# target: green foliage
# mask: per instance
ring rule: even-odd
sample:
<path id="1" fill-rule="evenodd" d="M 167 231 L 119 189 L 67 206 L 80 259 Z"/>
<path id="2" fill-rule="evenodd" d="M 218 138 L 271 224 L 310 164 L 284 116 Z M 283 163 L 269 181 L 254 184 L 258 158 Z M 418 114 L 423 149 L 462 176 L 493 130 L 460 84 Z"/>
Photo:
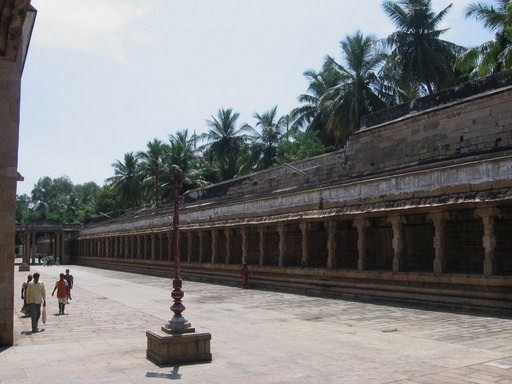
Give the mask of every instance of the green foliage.
<path id="1" fill-rule="evenodd" d="M 245 133 L 247 126 L 237 127 L 239 117 L 239 113 L 234 112 L 232 108 L 226 109 L 222 108 L 218 111 L 216 116 L 211 116 L 211 119 L 206 121 L 209 128 L 208 132 L 202 135 L 200 138 L 208 142 L 203 146 L 205 157 L 211 166 L 219 168 L 223 180 L 227 180 L 232 178 L 237 175 L 236 163 L 246 144 L 248 137 Z"/>
<path id="2" fill-rule="evenodd" d="M 326 152 L 329 148 L 322 143 L 319 133 L 310 131 L 304 132 L 298 130 L 294 130 L 289 133 L 286 138 L 280 141 L 278 145 L 278 149 L 279 155 L 277 159 L 277 164 L 289 163 L 305 159 L 311 157 L 319 155 Z"/>
<path id="3" fill-rule="evenodd" d="M 491 5 L 478 2 L 470 4 L 466 9 L 466 18 L 471 17 L 482 23 L 484 27 L 490 31 L 495 32 L 495 38 L 476 47 L 471 48 L 459 55 L 456 65 L 457 69 L 468 74 L 470 78 L 476 78 L 500 72 L 512 68 L 512 2 L 508 0 L 498 0 L 495 5 Z"/>
<path id="4" fill-rule="evenodd" d="M 93 182 L 89 182 L 82 185 L 73 185 L 69 178 L 65 176 L 59 178 L 53 179 L 46 177 L 41 178 L 34 187 L 30 197 L 23 195 L 17 197 L 17 222 L 21 224 L 34 220 L 49 220 L 60 221 L 65 223 L 80 222 L 86 221 L 97 213 L 96 208 L 96 198 L 99 190 L 99 186 Z"/>
<path id="5" fill-rule="evenodd" d="M 392 71 L 400 84 L 412 84 L 423 89 L 427 95 L 456 84 L 458 80 L 454 67 L 456 57 L 465 50 L 461 47 L 440 38 L 447 30 L 438 28 L 449 11 L 452 5 L 449 5 L 436 14 L 432 9 L 431 0 L 399 0 L 395 1 L 387 0 L 382 3 L 384 10 L 397 29 L 387 37 L 387 44 L 392 50 L 390 54 L 391 59 L 387 66 L 392 66 Z"/>
<path id="6" fill-rule="evenodd" d="M 29 206 L 30 204 L 30 198 L 28 195 L 24 194 L 22 195 L 17 195 L 16 198 L 16 223 L 22 224 L 27 222 L 29 218 L 30 212 Z"/>

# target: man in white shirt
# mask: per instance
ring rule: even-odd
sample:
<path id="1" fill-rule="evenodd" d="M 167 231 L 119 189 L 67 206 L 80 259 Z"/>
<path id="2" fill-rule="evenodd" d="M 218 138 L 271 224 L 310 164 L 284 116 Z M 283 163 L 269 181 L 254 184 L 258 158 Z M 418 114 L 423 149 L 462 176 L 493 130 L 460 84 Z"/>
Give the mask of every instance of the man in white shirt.
<path id="1" fill-rule="evenodd" d="M 40 318 L 41 314 L 41 303 L 45 308 L 46 304 L 46 292 L 45 287 L 43 283 L 39 281 L 40 274 L 36 272 L 33 275 L 33 280 L 27 285 L 26 296 L 26 300 L 30 307 L 31 318 L 32 322 L 32 332 L 35 333 L 39 332 L 38 326 L 38 322 Z"/>

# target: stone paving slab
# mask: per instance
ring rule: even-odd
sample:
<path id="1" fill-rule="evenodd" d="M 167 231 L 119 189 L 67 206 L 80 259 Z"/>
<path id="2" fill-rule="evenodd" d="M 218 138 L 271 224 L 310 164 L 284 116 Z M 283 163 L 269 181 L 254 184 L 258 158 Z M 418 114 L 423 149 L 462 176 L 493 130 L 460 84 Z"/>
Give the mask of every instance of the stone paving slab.
<path id="1" fill-rule="evenodd" d="M 56 298 L 50 296 L 54 283 L 66 266 L 33 266 L 30 273 L 39 272 L 48 292 L 48 320 L 43 333 L 30 334 L 30 319 L 18 316 L 22 305 L 18 292 L 28 273 L 15 271 L 15 346 L 0 351 L 0 384 L 39 383 L 167 383 L 171 380 L 178 380 L 184 384 L 209 383 L 375 383 L 417 384 L 422 383 L 512 383 L 512 319 L 421 310 L 254 290 L 184 281 L 185 316 L 199 332 L 211 332 L 212 363 L 160 368 L 146 359 L 146 330 L 158 330 L 171 316 L 171 279 L 68 265 L 75 278 L 73 300 L 66 307 L 67 315 L 59 316 Z"/>

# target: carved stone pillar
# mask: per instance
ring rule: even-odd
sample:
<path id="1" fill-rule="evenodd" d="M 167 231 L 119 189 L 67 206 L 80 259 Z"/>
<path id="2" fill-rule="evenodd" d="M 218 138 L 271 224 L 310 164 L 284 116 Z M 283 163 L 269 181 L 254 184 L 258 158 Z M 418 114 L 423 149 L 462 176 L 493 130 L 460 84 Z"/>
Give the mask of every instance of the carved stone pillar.
<path id="1" fill-rule="evenodd" d="M 260 226 L 258 227 L 259 239 L 259 265 L 262 266 L 264 265 L 265 257 L 265 233 L 266 227 L 264 226 Z"/>
<path id="2" fill-rule="evenodd" d="M 167 236 L 168 242 L 168 258 L 165 260 L 172 260 L 174 256 L 173 253 L 172 246 L 173 248 L 172 239 L 172 233 L 173 232 L 169 231 Z"/>
<path id="3" fill-rule="evenodd" d="M 188 238 L 187 245 L 187 262 L 190 263 L 192 258 L 192 252 L 193 238 L 193 233 L 192 231 L 188 231 L 187 234 L 187 240 Z"/>
<path id="4" fill-rule="evenodd" d="M 243 227 L 241 228 L 242 242 L 242 264 L 247 263 L 248 255 L 248 229 L 247 227 Z"/>
<path id="5" fill-rule="evenodd" d="M 142 255 L 142 241 L 144 240 L 142 236 L 138 235 L 140 236 L 136 236 L 137 245 L 136 258 L 136 259 L 140 259 Z"/>
<path id="6" fill-rule="evenodd" d="M 394 253 L 393 262 L 393 272 L 403 271 L 404 259 L 404 235 L 403 231 L 404 217 L 399 215 L 394 215 L 389 217 L 388 218 L 388 222 L 392 225 L 393 235 L 392 245 Z"/>
<path id="7" fill-rule="evenodd" d="M 156 241 L 155 234 L 151 234 L 150 237 L 151 245 L 150 249 L 151 257 L 151 261 L 155 261 L 156 259 Z"/>
<path id="8" fill-rule="evenodd" d="M 217 258 L 217 248 L 218 234 L 217 230 L 213 229 L 211 231 L 212 244 L 211 242 L 211 263 L 213 266 L 216 262 Z"/>
<path id="9" fill-rule="evenodd" d="M 198 258 L 199 263 L 202 263 L 203 261 L 203 254 L 204 236 L 204 231 L 200 230 L 198 231 L 199 239 L 199 253 Z"/>
<path id="10" fill-rule="evenodd" d="M 361 218 L 354 220 L 353 225 L 357 230 L 358 234 L 358 244 L 357 242 L 358 250 L 358 271 L 362 271 L 367 269 L 366 248 L 366 228 L 370 226 L 370 222 L 367 219 Z"/>
<path id="11" fill-rule="evenodd" d="M 496 241 L 496 237 L 494 229 L 495 218 L 499 217 L 500 213 L 498 209 L 493 207 L 486 208 L 480 208 L 475 210 L 475 216 L 482 219 L 484 233 L 482 238 L 485 257 L 484 259 L 483 272 L 485 276 L 491 276 L 497 274 L 497 269 L 495 257 Z"/>
<path id="12" fill-rule="evenodd" d="M 326 264 L 327 269 L 334 269 L 336 266 L 336 240 L 335 236 L 336 234 L 337 224 L 335 220 L 330 220 L 325 223 L 327 231 L 327 249 L 328 253 L 327 258 L 327 266 Z"/>
<path id="13" fill-rule="evenodd" d="M 432 221 L 434 228 L 434 238 L 433 243 L 435 252 L 433 269 L 434 273 L 444 273 L 446 268 L 445 247 L 445 223 L 449 216 L 447 212 L 433 212 L 428 215 L 428 218 Z"/>
<path id="14" fill-rule="evenodd" d="M 300 223 L 301 237 L 302 241 L 301 242 L 302 253 L 301 262 L 301 267 L 304 268 L 309 267 L 309 260 L 310 262 L 309 253 L 309 246 L 308 237 L 309 223 L 307 222 L 302 222 Z"/>
<path id="15" fill-rule="evenodd" d="M 286 256 L 287 247 L 286 246 L 286 226 L 283 224 L 279 224 L 278 226 L 279 240 L 279 259 L 278 263 L 279 267 L 285 267 L 284 263 Z"/>
<path id="16" fill-rule="evenodd" d="M 226 264 L 229 264 L 231 259 L 232 249 L 232 230 L 228 228 L 225 229 L 226 247 Z"/>
<path id="17" fill-rule="evenodd" d="M 159 242 L 159 253 L 158 258 L 161 262 L 163 260 L 164 244 L 164 235 L 165 234 L 162 233 L 158 234 Z"/>

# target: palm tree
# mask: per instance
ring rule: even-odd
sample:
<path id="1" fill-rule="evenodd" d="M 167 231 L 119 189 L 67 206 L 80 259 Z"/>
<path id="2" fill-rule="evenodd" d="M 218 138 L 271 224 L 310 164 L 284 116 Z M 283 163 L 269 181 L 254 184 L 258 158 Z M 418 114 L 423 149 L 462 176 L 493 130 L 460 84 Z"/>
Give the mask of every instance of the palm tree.
<path id="1" fill-rule="evenodd" d="M 237 160 L 242 151 L 248 137 L 243 133 L 246 129 L 246 125 L 237 129 L 237 122 L 240 114 L 233 112 L 232 108 L 226 109 L 222 108 L 217 112 L 217 116 L 211 116 L 211 120 L 206 121 L 209 128 L 208 132 L 200 136 L 208 142 L 204 147 L 206 156 L 211 164 L 216 164 L 220 169 L 223 180 L 231 179 L 237 174 L 236 165 Z"/>
<path id="2" fill-rule="evenodd" d="M 363 115 L 385 108 L 390 102 L 390 97 L 382 93 L 382 84 L 378 74 L 386 58 L 385 52 L 380 48 L 377 39 L 372 35 L 364 36 L 359 30 L 352 35 L 348 35 L 340 44 L 344 55 L 345 66 L 340 64 L 328 55 L 324 64 L 324 72 L 336 71 L 340 79 L 339 83 L 326 91 L 320 99 L 321 108 L 328 113 L 327 129 L 335 134 L 337 145 L 343 144 L 351 133 L 359 129 L 360 120 Z"/>
<path id="3" fill-rule="evenodd" d="M 489 5 L 478 2 L 470 4 L 466 9 L 466 18 L 473 17 L 477 20 L 483 23 L 484 27 L 490 31 L 495 32 L 495 36 L 494 40 L 485 42 L 479 46 L 469 49 L 460 56 L 457 63 L 459 69 L 469 72 L 470 77 L 479 77 L 499 72 L 512 66 L 512 2 L 509 0 L 499 0 L 496 5 Z"/>
<path id="4" fill-rule="evenodd" d="M 401 0 L 393 1 L 387 0 L 382 3 L 385 12 L 398 29 L 387 37 L 387 43 L 392 48 L 390 59 L 394 67 L 394 73 L 400 74 L 402 84 L 417 84 L 424 88 L 425 92 L 429 94 L 455 84 L 457 80 L 457 76 L 453 68 L 456 58 L 464 49 L 457 45 L 441 39 L 440 36 L 447 30 L 437 29 L 451 7 L 451 3 L 437 14 L 432 10 L 431 0 Z"/>
<path id="5" fill-rule="evenodd" d="M 137 206 L 142 202 L 143 191 L 142 176 L 139 170 L 139 166 L 138 159 L 133 152 L 124 153 L 124 158 L 123 162 L 117 160 L 111 165 L 114 169 L 114 176 L 107 179 L 106 181 L 111 184 L 112 189 L 113 189 L 123 208 L 127 208 Z"/>
<path id="6" fill-rule="evenodd" d="M 313 70 L 306 70 L 303 74 L 309 81 L 309 85 L 306 93 L 299 96 L 298 101 L 303 105 L 292 110 L 290 114 L 294 121 L 291 127 L 292 131 L 305 127 L 306 131 L 319 132 L 323 143 L 327 146 L 335 146 L 335 139 L 331 132 L 328 132 L 326 128 L 327 126 L 328 115 L 322 107 L 320 102 L 322 97 L 327 90 L 339 84 L 341 77 L 339 72 L 323 68 L 324 70 L 317 72 Z"/>
<path id="7" fill-rule="evenodd" d="M 195 147 L 196 139 L 196 135 L 189 136 L 188 130 L 186 129 L 180 131 L 177 131 L 175 135 L 169 135 L 169 139 L 170 143 L 169 148 L 169 154 L 168 163 L 171 165 L 175 165 L 179 167 L 182 173 L 181 178 L 181 193 L 191 189 L 207 185 L 204 179 L 200 165 L 200 160 Z"/>
<path id="8" fill-rule="evenodd" d="M 166 165 L 168 157 L 169 146 L 160 140 L 155 138 L 154 140 L 147 143 L 147 148 L 146 152 L 138 152 L 137 157 L 140 161 L 140 170 L 145 182 L 147 185 L 148 196 L 150 196 L 150 200 L 153 200 L 155 204 L 159 204 L 161 196 L 160 176 L 166 172 Z"/>
<path id="9" fill-rule="evenodd" d="M 278 143 L 285 133 L 286 125 L 286 116 L 277 117 L 277 106 L 275 106 L 262 114 L 256 113 L 252 116 L 256 119 L 256 125 L 253 130 L 255 133 L 251 147 L 252 158 L 255 162 L 256 166 L 255 169 L 259 170 L 268 168 L 274 164 L 278 154 Z"/>

